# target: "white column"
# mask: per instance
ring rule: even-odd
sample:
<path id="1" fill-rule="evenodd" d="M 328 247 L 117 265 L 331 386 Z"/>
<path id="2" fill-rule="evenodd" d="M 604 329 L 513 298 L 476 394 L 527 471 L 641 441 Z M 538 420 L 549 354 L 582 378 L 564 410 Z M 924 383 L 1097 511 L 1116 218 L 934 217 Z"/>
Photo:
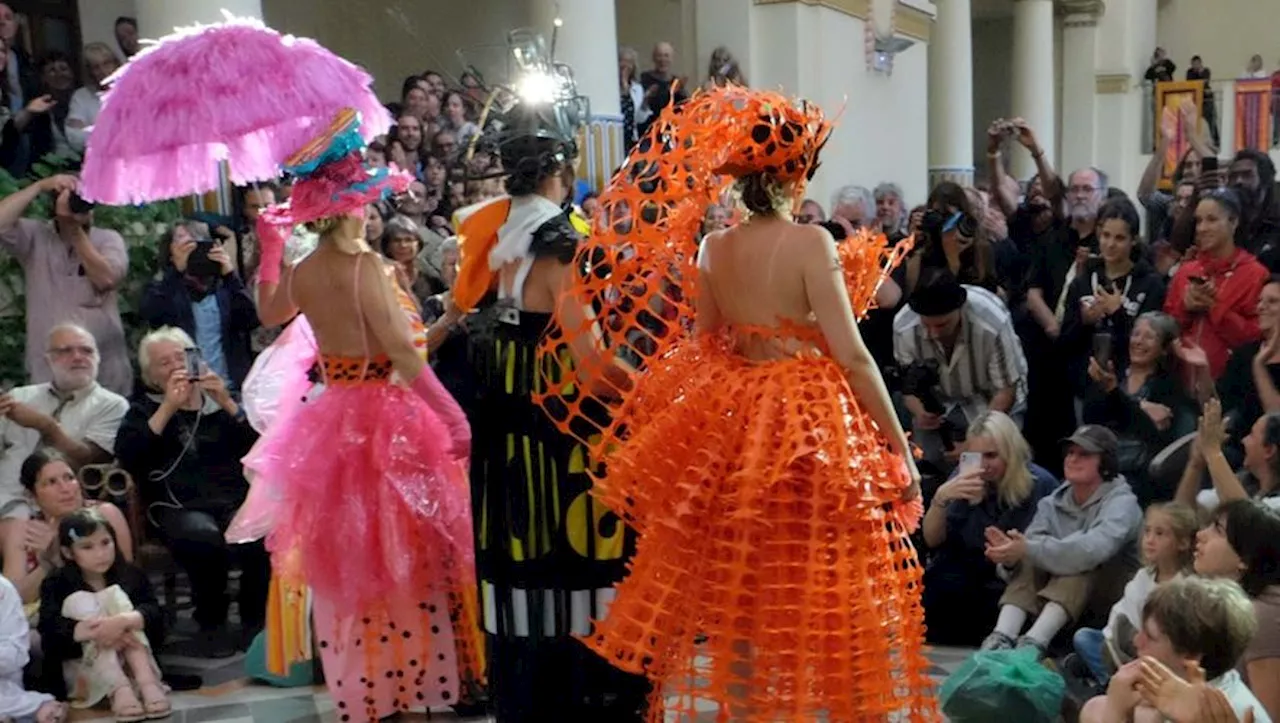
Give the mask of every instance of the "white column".
<path id="1" fill-rule="evenodd" d="M 1098 19 L 1103 12 L 1101 0 L 1078 0 L 1064 5 L 1063 36 L 1062 156 L 1059 170 L 1068 173 L 1075 169 L 1098 165 L 1095 156 L 1095 138 L 1097 130 L 1096 68 Z"/>
<path id="2" fill-rule="evenodd" d="M 1023 119 L 1033 128 L 1048 161 L 1053 162 L 1056 154 L 1054 43 L 1054 10 L 1052 0 L 1014 0 L 1012 90 L 1012 114 Z M 1026 153 L 1014 153 L 1012 160 L 1012 173 L 1022 181 L 1035 172 L 1035 161 Z M 1068 58 L 1064 63 L 1078 62 L 1073 58 Z"/>
<path id="3" fill-rule="evenodd" d="M 941 180 L 950 180 L 965 184 L 971 183 L 974 171 L 973 154 L 973 74 L 970 0 L 936 0 L 937 14 L 928 49 L 928 94 L 930 188 Z"/>
<path id="4" fill-rule="evenodd" d="M 542 33 L 550 47 L 555 20 L 559 18 L 563 22 L 555 34 L 555 61 L 568 64 L 573 69 L 579 92 L 590 98 L 592 116 L 618 117 L 620 113 L 620 96 L 618 84 L 616 17 L 614 2 L 610 0 L 536 0 L 531 7 L 531 27 Z"/>
<path id="5" fill-rule="evenodd" d="M 136 0 L 136 7 L 140 38 L 157 39 L 172 32 L 174 28 L 194 25 L 198 23 L 208 24 L 224 21 L 223 9 L 238 17 L 250 17 L 259 19 L 263 17 L 261 0 Z"/>

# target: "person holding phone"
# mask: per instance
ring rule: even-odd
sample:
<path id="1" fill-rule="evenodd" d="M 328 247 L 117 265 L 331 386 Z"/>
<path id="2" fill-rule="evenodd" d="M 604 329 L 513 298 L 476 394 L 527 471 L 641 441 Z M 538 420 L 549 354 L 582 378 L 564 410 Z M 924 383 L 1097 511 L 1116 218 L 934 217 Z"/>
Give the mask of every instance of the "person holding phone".
<path id="1" fill-rule="evenodd" d="M 1040 499 L 1053 492 L 1059 482 L 1051 473 L 1032 462 L 1029 446 L 1013 420 L 1002 412 L 990 411 L 976 418 L 969 428 L 959 467 L 950 479 L 935 490 L 922 525 L 924 543 L 930 552 L 925 572 L 923 601 L 928 640 L 931 644 L 976 647 L 995 624 L 999 600 L 1006 584 L 995 564 L 984 556 L 987 528 L 1022 531 L 1028 526 Z"/>
<path id="2" fill-rule="evenodd" d="M 237 394 L 252 363 L 251 333 L 259 324 L 254 300 L 236 270 L 232 254 L 225 246 L 225 237 L 213 238 L 203 223 L 183 221 L 176 224 L 160 241 L 160 276 L 146 285 L 139 307 L 140 316 L 150 328 L 173 327 L 181 328 L 197 341 L 208 367 L 227 383 L 233 394 Z"/>
<path id="3" fill-rule="evenodd" d="M 1165 310 L 1178 321 L 1184 341 L 1204 349 L 1212 379 L 1220 378 L 1233 351 L 1261 338 L 1257 307 L 1260 294 L 1269 274 L 1253 255 L 1236 246 L 1234 237 L 1242 212 L 1240 198 L 1234 190 L 1222 188 L 1203 193 L 1195 208 L 1197 257 L 1182 264 L 1172 282 L 1165 303 Z"/>
<path id="4" fill-rule="evenodd" d="M 1136 318 L 1142 314 L 1164 308 L 1165 284 L 1159 274 L 1136 254 L 1140 222 L 1138 211 L 1128 199 L 1118 198 L 1106 202 L 1099 211 L 1097 225 L 1100 258 L 1089 262 L 1084 271 L 1072 281 L 1067 292 L 1058 348 L 1065 360 L 1075 392 L 1078 414 L 1084 398 L 1092 386 L 1088 373 L 1089 359 L 1101 352 L 1109 358 L 1099 360 L 1105 370 L 1107 361 L 1117 370 L 1124 370 L 1128 363 L 1129 336 Z"/>
<path id="5" fill-rule="evenodd" d="M 1179 333 L 1178 323 L 1168 314 L 1156 311 L 1143 313 L 1134 323 L 1124 347 L 1125 366 L 1117 363 L 1118 349 L 1112 346 L 1112 335 L 1096 334 L 1094 351 L 1087 365 L 1092 387 L 1086 390 L 1082 404 L 1082 423 L 1104 425 L 1116 431 L 1118 436 L 1117 462 L 1142 506 L 1172 498 L 1174 490 L 1152 488 L 1147 469 L 1151 459 L 1165 447 L 1195 429 L 1196 410 L 1177 371 L 1175 347 Z"/>

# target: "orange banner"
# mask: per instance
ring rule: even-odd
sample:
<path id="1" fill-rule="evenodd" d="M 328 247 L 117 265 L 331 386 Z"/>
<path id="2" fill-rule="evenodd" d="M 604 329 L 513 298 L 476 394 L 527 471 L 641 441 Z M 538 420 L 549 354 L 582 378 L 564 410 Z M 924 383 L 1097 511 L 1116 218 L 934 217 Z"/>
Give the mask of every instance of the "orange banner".
<path id="1" fill-rule="evenodd" d="M 1272 130 L 1272 98 L 1271 79 L 1238 79 L 1235 84 L 1235 151 L 1250 149 L 1266 152 L 1270 150 Z"/>

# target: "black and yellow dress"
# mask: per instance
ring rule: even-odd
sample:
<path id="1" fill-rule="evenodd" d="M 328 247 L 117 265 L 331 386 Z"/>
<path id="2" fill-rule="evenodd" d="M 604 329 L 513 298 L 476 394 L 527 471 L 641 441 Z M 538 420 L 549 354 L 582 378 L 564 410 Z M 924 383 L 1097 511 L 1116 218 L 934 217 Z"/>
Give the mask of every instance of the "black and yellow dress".
<path id="1" fill-rule="evenodd" d="M 573 720 L 618 722 L 639 721 L 649 688 L 643 677 L 620 672 L 573 638 L 591 632 L 591 621 L 603 617 L 635 547 L 635 536 L 613 513 L 591 497 L 590 459 L 584 445 L 560 431 L 534 399 L 543 380 L 561 378 L 573 363 L 567 353 L 541 363 L 555 367 L 539 370 L 537 348 L 551 322 L 551 314 L 521 310 L 517 291 L 508 298 L 489 287 L 468 321 L 470 357 L 477 391 L 468 404 L 473 428 L 471 479 L 483 626 L 488 639 L 489 691 L 494 714 L 499 722 Z M 470 274 L 483 279 L 493 235 L 533 228 L 513 289 L 519 289 L 535 259 L 551 257 L 570 264 L 581 237 L 567 215 L 543 198 L 499 198 L 469 214 L 462 230 L 463 271 L 454 293 L 466 303 Z"/>

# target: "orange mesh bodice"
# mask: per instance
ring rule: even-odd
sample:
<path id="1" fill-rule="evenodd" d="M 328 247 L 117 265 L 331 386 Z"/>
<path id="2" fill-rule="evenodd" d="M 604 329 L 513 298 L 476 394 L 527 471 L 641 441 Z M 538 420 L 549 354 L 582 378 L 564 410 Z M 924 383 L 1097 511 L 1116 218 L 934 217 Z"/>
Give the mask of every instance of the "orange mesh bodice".
<path id="1" fill-rule="evenodd" d="M 385 355 L 380 355 L 370 358 L 320 354 L 318 363 L 322 366 L 322 379 L 329 386 L 345 386 L 376 383 L 388 383 L 391 377 L 392 367 L 391 360 Z"/>
<path id="2" fill-rule="evenodd" d="M 861 407 L 817 327 L 791 322 L 772 327 L 734 327 L 691 338 L 697 296 L 696 237 L 701 217 L 731 179 L 714 176 L 717 168 L 745 172 L 776 166 L 781 176 L 802 179 L 829 127 L 812 106 L 794 110 L 783 97 L 734 87 L 702 93 L 660 115 L 603 195 L 595 229 L 575 259 L 584 269 L 566 298 L 593 316 L 583 326 L 552 325 L 541 352 L 554 355 L 586 337 L 602 351 L 600 359 L 579 359 L 576 378 L 544 380 L 543 407 L 564 430 L 587 444 L 593 457 L 593 495 L 641 533 L 630 574 L 585 643 L 615 666 L 646 675 L 655 682 L 649 721 L 701 721 L 694 701 L 715 703 L 719 719 L 758 723 L 782 721 L 938 720 L 922 639 L 921 571 L 907 534 L 922 512 L 920 501 L 899 502 L 909 483 L 903 460 L 889 451 L 885 438 Z M 872 307 L 878 286 L 910 248 L 910 241 L 889 248 L 883 236 L 862 232 L 841 244 L 839 252 L 852 305 L 859 318 Z M 583 412 L 596 403 L 612 411 L 608 423 Z"/>

